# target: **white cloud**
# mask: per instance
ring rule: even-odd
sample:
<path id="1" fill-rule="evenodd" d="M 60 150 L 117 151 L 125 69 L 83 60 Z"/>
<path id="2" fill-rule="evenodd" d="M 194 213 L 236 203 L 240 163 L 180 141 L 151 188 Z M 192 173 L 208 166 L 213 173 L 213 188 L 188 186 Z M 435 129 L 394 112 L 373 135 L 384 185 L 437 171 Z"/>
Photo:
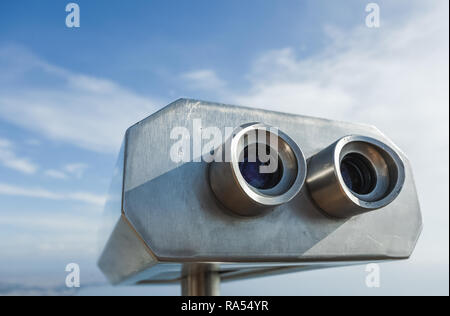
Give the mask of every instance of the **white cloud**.
<path id="1" fill-rule="evenodd" d="M 8 168 L 27 174 L 33 174 L 37 171 L 38 167 L 37 165 L 33 163 L 27 158 L 17 156 L 14 150 L 14 144 L 8 140 L 0 138 L 0 164 Z"/>
<path id="2" fill-rule="evenodd" d="M 13 232 L 7 232 L 8 236 L 14 235 L 14 244 L 0 232 L 1 239 L 0 246 L 4 255 L 15 258 L 22 258 L 54 256 L 59 257 L 65 256 L 74 257 L 95 256 L 97 249 L 97 237 L 100 217 L 96 216 L 81 216 L 78 214 L 66 214 L 62 212 L 52 214 L 44 213 L 37 216 L 25 216 L 16 212 L 10 212 L 0 218 L 0 227 L 2 231 L 13 229 Z"/>
<path id="3" fill-rule="evenodd" d="M 218 77 L 216 73 L 212 70 L 208 69 L 200 69 L 202 70 L 197 70 L 189 72 L 184 73 L 180 75 L 181 79 L 186 82 L 188 88 L 196 90 L 208 90 L 223 89 L 226 85 L 224 81 Z"/>
<path id="4" fill-rule="evenodd" d="M 116 152 L 128 127 L 157 110 L 163 104 L 159 101 L 141 96 L 109 80 L 77 74 L 49 64 L 22 48 L 8 46 L 0 48 L 0 84 L 0 117 L 13 123 L 41 134 L 52 139 L 64 141 L 86 149 L 102 152 Z M 31 84 L 26 80 L 33 78 L 41 78 L 38 82 Z"/>
<path id="5" fill-rule="evenodd" d="M 425 127 L 435 134 L 441 131 L 443 126 L 448 126 L 448 106 L 442 105 L 448 101 L 448 11 L 448 2 L 442 1 L 431 5 L 428 13 L 422 10 L 415 15 L 409 16 L 407 21 L 401 21 L 397 24 L 387 20 L 379 30 L 369 29 L 363 26 L 350 32 L 344 32 L 328 27 L 329 38 L 330 43 L 322 53 L 308 58 L 296 58 L 295 49 L 290 47 L 265 53 L 255 61 L 248 76 L 251 86 L 249 92 L 235 95 L 231 101 L 242 104 L 260 106 L 289 112 L 354 121 L 361 121 L 373 124 L 403 140 L 410 138 L 405 132 Z M 402 124 L 398 124 L 398 118 L 402 118 Z M 417 135 L 424 140 L 427 136 Z M 435 124 L 437 119 L 442 124 Z"/>
<path id="6" fill-rule="evenodd" d="M 46 170 L 44 173 L 45 176 L 50 177 L 56 179 L 66 179 L 69 177 L 63 172 L 58 170 L 52 169 L 48 169 L 50 170 Z"/>
<path id="7" fill-rule="evenodd" d="M 46 170 L 44 174 L 49 177 L 56 179 L 63 179 L 61 180 L 67 179 L 70 177 L 74 177 L 77 179 L 81 179 L 83 176 L 85 172 L 88 167 L 88 165 L 83 163 L 72 163 L 66 165 L 60 170 L 52 169 Z"/>
<path id="8" fill-rule="evenodd" d="M 43 214 L 39 218 L 34 217 L 17 215 L 16 212 L 10 212 L 14 214 L 0 217 L 0 225 L 10 226 L 15 226 L 29 229 L 33 228 L 37 230 L 57 232 L 60 233 L 67 232 L 67 228 L 69 227 L 73 233 L 83 231 L 87 229 L 95 232 L 98 228 L 98 222 L 94 220 L 90 221 L 88 217 L 83 217 L 78 215 L 62 214 L 64 212 L 52 214 Z"/>
<path id="9" fill-rule="evenodd" d="M 3 183 L 0 183 L 0 195 L 23 197 L 37 198 L 55 200 L 60 200 L 75 201 L 100 206 L 104 205 L 105 199 L 106 201 L 106 196 L 97 195 L 85 192 L 63 193 L 59 193 L 44 189 L 40 188 L 25 188 L 11 185 Z"/>
<path id="10" fill-rule="evenodd" d="M 9 147 L 11 147 L 12 143 L 11 145 L 11 142 L 5 139 L 0 138 L 0 148 Z"/>
<path id="11" fill-rule="evenodd" d="M 65 166 L 64 166 L 63 170 L 79 179 L 83 177 L 84 173 L 88 167 L 88 165 L 83 163 L 71 163 L 73 164 L 68 164 Z"/>

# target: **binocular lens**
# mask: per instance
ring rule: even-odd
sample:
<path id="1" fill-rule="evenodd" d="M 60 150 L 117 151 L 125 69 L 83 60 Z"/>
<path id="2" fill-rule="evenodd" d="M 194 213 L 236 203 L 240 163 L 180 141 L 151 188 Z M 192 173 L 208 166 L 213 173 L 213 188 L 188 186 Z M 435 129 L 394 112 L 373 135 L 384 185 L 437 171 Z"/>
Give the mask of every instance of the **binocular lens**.
<path id="1" fill-rule="evenodd" d="M 302 187 L 306 177 L 306 160 L 302 152 L 296 143 L 280 130 L 262 123 L 251 123 L 240 126 L 226 142 L 222 144 L 220 154 L 229 152 L 230 162 L 213 161 L 209 169 L 210 186 L 219 201 L 228 209 L 240 216 L 256 216 L 272 210 L 276 207 L 289 202 L 298 194 Z"/>
<path id="2" fill-rule="evenodd" d="M 258 189 L 264 190 L 273 188 L 279 183 L 281 179 L 283 174 L 282 165 L 280 159 L 278 159 L 278 165 L 275 171 L 270 173 L 261 173 L 260 170 L 261 166 L 268 166 L 271 161 L 265 162 L 261 162 L 260 158 L 257 153 L 253 159 L 249 159 L 248 146 L 244 150 L 244 156 L 243 161 L 239 162 L 239 168 L 242 175 L 248 184 Z M 270 150 L 270 146 L 266 146 L 266 153 Z"/>
<path id="3" fill-rule="evenodd" d="M 353 153 L 344 157 L 341 163 L 341 173 L 344 181 L 347 187 L 352 191 L 358 194 L 363 195 L 368 194 L 373 191 L 376 186 L 377 178 L 374 170 L 371 164 L 368 159 L 359 154 Z"/>

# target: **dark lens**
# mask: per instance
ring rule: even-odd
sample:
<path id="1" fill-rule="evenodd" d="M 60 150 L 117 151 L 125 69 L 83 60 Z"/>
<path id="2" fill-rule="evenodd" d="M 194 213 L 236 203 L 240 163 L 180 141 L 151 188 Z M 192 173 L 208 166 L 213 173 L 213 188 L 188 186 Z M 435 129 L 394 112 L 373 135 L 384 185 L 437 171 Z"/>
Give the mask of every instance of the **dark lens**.
<path id="1" fill-rule="evenodd" d="M 260 173 L 260 167 L 264 165 L 269 165 L 269 162 L 264 163 L 260 161 L 258 156 L 255 162 L 250 162 L 248 155 L 248 146 L 244 150 L 244 157 L 243 161 L 239 163 L 240 172 L 248 184 L 258 189 L 270 189 L 276 186 L 280 181 L 283 173 L 281 161 L 278 161 L 278 167 L 276 171 L 272 173 Z M 266 151 L 268 152 L 270 148 L 266 145 Z"/>
<path id="2" fill-rule="evenodd" d="M 371 164 L 368 159 L 359 154 L 353 153 L 345 156 L 341 163 L 341 173 L 345 183 L 348 188 L 354 192 L 361 195 L 368 194 L 373 191 L 376 185 L 376 181 L 377 181 L 375 172 Z"/>

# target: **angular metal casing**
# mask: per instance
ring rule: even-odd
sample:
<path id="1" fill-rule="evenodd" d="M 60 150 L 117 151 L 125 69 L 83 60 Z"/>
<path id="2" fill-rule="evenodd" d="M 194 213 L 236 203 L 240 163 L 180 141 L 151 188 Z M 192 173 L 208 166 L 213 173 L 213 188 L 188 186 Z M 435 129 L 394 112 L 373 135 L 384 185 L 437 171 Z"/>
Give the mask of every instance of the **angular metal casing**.
<path id="1" fill-rule="evenodd" d="M 158 283 L 179 281 L 191 263 L 212 263 L 221 274 L 223 281 L 266 274 L 312 269 L 358 263 L 366 261 L 405 259 L 411 255 L 422 228 L 422 218 L 410 163 L 405 155 L 375 127 L 359 124 L 341 122 L 187 99 L 180 99 L 131 127 L 127 130 L 105 210 L 106 217 L 102 234 L 102 250 L 98 263 L 100 268 L 113 284 Z M 226 136 L 225 127 L 237 127 L 250 122 L 260 122 L 279 128 L 298 145 L 305 157 L 309 159 L 341 138 L 350 135 L 361 135 L 375 139 L 393 148 L 403 162 L 405 179 L 401 191 L 391 203 L 375 211 L 351 217 L 341 218 L 332 217 L 321 209 L 311 196 L 306 184 L 292 200 L 258 216 L 244 217 L 236 215 L 220 203 L 210 187 L 209 164 L 196 157 L 195 134 L 208 127 L 217 127 Z M 181 140 L 173 137 L 174 127 L 187 133 L 184 140 L 191 145 L 190 162 L 174 162 L 171 156 L 175 143 Z"/>

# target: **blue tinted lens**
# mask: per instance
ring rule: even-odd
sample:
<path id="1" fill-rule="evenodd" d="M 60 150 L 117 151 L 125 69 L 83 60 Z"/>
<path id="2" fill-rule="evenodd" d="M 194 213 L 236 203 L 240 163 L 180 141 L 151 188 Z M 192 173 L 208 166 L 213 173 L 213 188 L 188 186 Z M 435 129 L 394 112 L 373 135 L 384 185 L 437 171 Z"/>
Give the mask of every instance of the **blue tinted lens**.
<path id="1" fill-rule="evenodd" d="M 262 163 L 257 157 L 256 162 L 249 162 L 248 153 L 248 148 L 245 148 L 244 156 L 244 160 L 239 163 L 240 172 L 248 184 L 258 189 L 269 189 L 274 187 L 280 182 L 282 175 L 282 166 L 280 161 L 278 162 L 278 166 L 277 170 L 273 173 L 260 173 L 260 167 L 264 165 L 268 165 L 270 162 Z"/>

